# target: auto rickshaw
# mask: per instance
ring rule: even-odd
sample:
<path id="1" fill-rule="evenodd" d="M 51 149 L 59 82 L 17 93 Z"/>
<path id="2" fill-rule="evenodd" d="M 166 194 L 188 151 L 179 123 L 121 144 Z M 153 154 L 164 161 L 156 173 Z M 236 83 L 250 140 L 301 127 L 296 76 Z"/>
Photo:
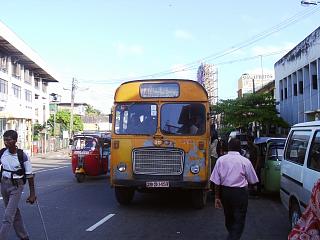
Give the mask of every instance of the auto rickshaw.
<path id="1" fill-rule="evenodd" d="M 272 193 L 280 193 L 280 177 L 281 161 L 283 158 L 283 154 L 286 138 L 262 137 L 254 139 L 254 143 L 259 147 L 259 152 L 261 164 L 260 163 L 261 169 L 261 184 L 262 188 L 265 192 Z"/>
<path id="2" fill-rule="evenodd" d="M 110 148 L 111 138 L 109 134 L 99 133 L 83 133 L 74 135 L 73 139 L 72 152 L 72 169 L 78 182 L 80 183 L 84 181 L 86 176 L 96 176 L 108 173 L 108 162 L 110 155 Z"/>

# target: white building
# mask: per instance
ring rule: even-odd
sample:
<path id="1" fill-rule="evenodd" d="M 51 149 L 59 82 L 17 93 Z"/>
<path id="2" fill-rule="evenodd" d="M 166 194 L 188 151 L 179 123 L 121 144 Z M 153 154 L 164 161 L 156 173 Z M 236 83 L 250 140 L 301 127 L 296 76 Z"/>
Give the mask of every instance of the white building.
<path id="1" fill-rule="evenodd" d="M 275 74 L 276 98 L 280 105 L 278 105 L 281 117 L 285 119 L 291 125 L 298 123 L 319 119 L 320 115 L 320 58 L 320 27 L 319 27 L 308 36 L 282 58 L 274 64 Z"/>
<path id="2" fill-rule="evenodd" d="M 208 94 L 210 104 L 213 105 L 217 104 L 218 98 L 218 72 L 216 68 L 213 64 L 206 64 L 202 63 L 199 67 L 198 69 L 197 76 L 197 81 L 204 86 Z"/>
<path id="3" fill-rule="evenodd" d="M 88 106 L 88 104 L 86 103 L 74 103 L 73 110 L 73 114 L 81 116 L 85 116 L 86 114 L 86 109 Z M 71 103 L 57 103 L 58 109 L 59 110 L 66 110 L 70 112 L 71 112 Z"/>
<path id="4" fill-rule="evenodd" d="M 270 82 L 274 80 L 274 74 L 272 73 L 256 74 L 251 74 L 246 73 L 242 74 L 238 81 L 238 97 L 242 97 L 245 94 L 252 93 L 259 90 Z"/>
<path id="5" fill-rule="evenodd" d="M 17 131 L 19 135 L 18 146 L 26 150 L 30 150 L 32 142 L 32 123 L 38 123 L 43 124 L 49 117 L 49 95 L 47 89 L 49 82 L 58 82 L 48 67 L 40 57 L 8 28 L 4 24 L 0 22 L 0 143 L 3 147 L 2 137 L 4 130 L 13 129 Z"/>

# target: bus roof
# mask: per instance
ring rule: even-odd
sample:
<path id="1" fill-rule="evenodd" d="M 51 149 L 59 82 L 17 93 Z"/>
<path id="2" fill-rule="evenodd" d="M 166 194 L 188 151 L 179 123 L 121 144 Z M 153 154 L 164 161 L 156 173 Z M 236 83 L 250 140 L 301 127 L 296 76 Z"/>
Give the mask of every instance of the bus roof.
<path id="1" fill-rule="evenodd" d="M 179 96 L 174 98 L 164 97 L 165 101 L 175 101 L 173 102 L 180 101 L 208 101 L 208 95 L 205 89 L 201 84 L 197 82 L 192 80 L 180 79 L 148 79 L 144 80 L 137 80 L 125 82 L 120 85 L 115 92 L 114 101 L 117 102 L 143 101 L 155 101 L 155 98 L 142 98 L 140 95 L 140 85 L 143 83 L 179 83 L 180 87 Z"/>

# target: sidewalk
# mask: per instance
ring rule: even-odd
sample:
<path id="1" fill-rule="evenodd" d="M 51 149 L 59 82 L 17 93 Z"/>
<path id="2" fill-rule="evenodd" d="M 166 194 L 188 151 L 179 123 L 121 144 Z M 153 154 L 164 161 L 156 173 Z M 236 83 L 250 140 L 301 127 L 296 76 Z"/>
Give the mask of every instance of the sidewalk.
<path id="1" fill-rule="evenodd" d="M 55 151 L 51 151 L 44 154 L 40 153 L 38 153 L 30 157 L 31 161 L 43 160 L 44 159 L 53 160 L 57 160 L 62 159 L 60 160 L 65 160 L 70 158 L 69 155 L 69 149 L 67 148 L 63 149 L 62 149 Z"/>

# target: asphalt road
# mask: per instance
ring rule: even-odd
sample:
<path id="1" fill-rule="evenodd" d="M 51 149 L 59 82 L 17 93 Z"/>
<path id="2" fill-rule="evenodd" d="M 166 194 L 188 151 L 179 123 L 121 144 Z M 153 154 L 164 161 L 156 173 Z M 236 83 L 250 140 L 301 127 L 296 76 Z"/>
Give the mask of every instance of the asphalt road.
<path id="1" fill-rule="evenodd" d="M 32 159 L 34 169 L 36 173 L 36 189 L 39 203 L 49 240 L 76 240 L 81 239 L 85 240 L 126 239 L 142 239 L 146 240 L 153 239 L 195 239 L 199 240 L 218 239 L 226 239 L 223 211 L 213 207 L 212 199 L 208 197 L 208 202 L 205 208 L 201 210 L 193 209 L 188 198 L 188 193 L 179 191 L 174 192 L 146 193 L 136 193 L 134 200 L 130 206 L 121 206 L 116 202 L 113 189 L 109 186 L 109 178 L 105 176 L 87 178 L 84 183 L 77 183 L 71 171 L 70 160 L 63 154 L 59 153 L 45 157 Z M 248 240 L 267 239 L 274 240 L 286 239 L 289 230 L 287 212 L 276 197 L 264 196 L 258 199 L 250 199 L 245 230 L 242 239 Z M 21 203 L 22 212 L 31 240 L 45 240 L 45 234 L 37 205 L 31 205 L 24 203 L 29 193 L 26 186 Z M 10 240 L 17 239 L 12 228 Z M 3 205 L 1 201 L 0 208 L 0 215 L 3 216 Z"/>

